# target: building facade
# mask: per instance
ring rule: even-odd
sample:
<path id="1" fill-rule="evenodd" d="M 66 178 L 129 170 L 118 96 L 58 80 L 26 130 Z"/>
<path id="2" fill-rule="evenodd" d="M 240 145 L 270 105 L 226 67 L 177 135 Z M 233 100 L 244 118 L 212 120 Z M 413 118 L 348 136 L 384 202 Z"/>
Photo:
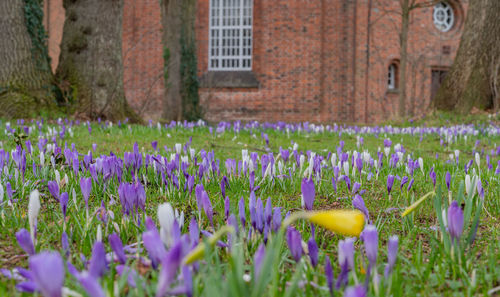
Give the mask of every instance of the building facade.
<path id="1" fill-rule="evenodd" d="M 402 81 L 399 76 L 400 64 L 401 6 L 397 0 L 197 0 L 196 33 L 200 100 L 206 119 L 210 121 L 231 120 L 342 122 L 375 122 L 393 117 L 397 113 L 399 91 Z M 457 51 L 468 5 L 466 0 L 447 0 L 437 2 L 418 0 L 416 6 L 411 9 L 409 23 L 406 86 L 407 93 L 406 108 L 408 114 L 417 116 L 425 112 L 452 62 Z M 127 100 L 140 115 L 147 119 L 160 119 L 164 92 L 163 69 L 163 53 L 161 41 L 161 20 L 159 0 L 124 0 L 123 39 L 124 83 Z M 48 14 L 49 48 L 59 47 L 61 26 L 54 21 L 61 12 L 55 8 L 61 5 L 62 0 L 44 0 L 53 11 Z"/>

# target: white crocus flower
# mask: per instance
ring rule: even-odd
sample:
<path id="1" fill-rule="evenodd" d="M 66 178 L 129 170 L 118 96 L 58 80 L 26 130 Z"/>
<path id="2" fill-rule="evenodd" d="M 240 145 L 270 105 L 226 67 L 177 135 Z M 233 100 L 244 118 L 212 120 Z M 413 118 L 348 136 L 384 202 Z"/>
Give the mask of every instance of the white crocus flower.
<path id="1" fill-rule="evenodd" d="M 331 160 L 332 168 L 336 166 L 335 165 L 337 162 L 337 157 L 336 153 L 332 153 Z"/>
<path id="2" fill-rule="evenodd" d="M 36 225 L 37 219 L 40 209 L 41 205 L 40 207 L 39 191 L 35 190 L 30 193 L 30 195 L 28 209 L 28 218 L 29 222 L 31 239 L 32 239 L 33 243 L 37 242 L 36 241 L 35 239 Z"/>
<path id="3" fill-rule="evenodd" d="M 300 155 L 299 162 L 301 172 L 302 171 L 305 161 L 305 157 L 304 155 Z"/>
<path id="4" fill-rule="evenodd" d="M 168 246 L 172 246 L 173 242 L 172 234 L 173 230 L 173 226 L 175 218 L 175 214 L 173 209 L 170 203 L 164 203 L 158 206 L 158 218 L 160 225 L 160 235 L 163 242 Z"/>
<path id="5" fill-rule="evenodd" d="M 44 151 L 40 152 L 40 163 L 42 167 L 45 165 L 45 156 L 43 152 Z"/>
<path id="6" fill-rule="evenodd" d="M 55 170 L 54 172 L 56 181 L 58 185 L 62 182 L 61 181 L 60 174 L 58 170 Z"/>
<path id="7" fill-rule="evenodd" d="M 194 150 L 196 149 L 191 148 L 189 149 L 190 155 L 191 160 L 194 160 L 196 151 Z"/>
<path id="8" fill-rule="evenodd" d="M 1 183 L 0 184 L 0 203 L 4 202 L 3 201 L 4 195 L 4 189 Z"/>
<path id="9" fill-rule="evenodd" d="M 479 153 L 476 152 L 475 155 L 475 161 L 477 165 L 478 168 L 480 168 L 480 157 Z"/>
<path id="10" fill-rule="evenodd" d="M 182 144 L 178 143 L 175 144 L 175 149 L 177 154 L 180 154 L 182 149 Z"/>
<path id="11" fill-rule="evenodd" d="M 418 159 L 419 167 L 422 173 L 423 175 L 424 173 L 423 164 L 423 160 L 420 156 Z"/>
<path id="12" fill-rule="evenodd" d="M 391 150 L 391 148 L 390 147 L 385 147 L 384 149 L 384 153 L 387 158 L 389 154 Z"/>
<path id="13" fill-rule="evenodd" d="M 349 168 L 350 168 L 348 160 L 347 162 L 346 160 L 343 164 L 343 168 L 345 175 L 349 176 Z"/>
<path id="14" fill-rule="evenodd" d="M 96 234 L 96 241 L 101 242 L 102 242 L 102 229 L 101 224 L 98 224 Z"/>

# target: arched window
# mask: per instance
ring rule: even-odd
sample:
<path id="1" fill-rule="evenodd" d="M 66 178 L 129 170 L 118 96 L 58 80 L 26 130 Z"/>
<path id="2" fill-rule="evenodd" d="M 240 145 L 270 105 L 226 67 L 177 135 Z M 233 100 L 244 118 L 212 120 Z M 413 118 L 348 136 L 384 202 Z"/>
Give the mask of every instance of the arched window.
<path id="1" fill-rule="evenodd" d="M 394 62 L 393 62 L 389 65 L 388 70 L 388 89 L 391 90 L 396 90 L 398 86 L 398 68 L 396 63 Z"/>
<path id="2" fill-rule="evenodd" d="M 210 0 L 209 25 L 209 70 L 251 70 L 252 60 L 252 20 L 253 0 Z"/>
<path id="3" fill-rule="evenodd" d="M 433 9 L 433 21 L 436 28 L 442 32 L 448 32 L 453 26 L 455 21 L 455 17 L 453 7 L 447 2 L 442 1 L 436 4 Z"/>

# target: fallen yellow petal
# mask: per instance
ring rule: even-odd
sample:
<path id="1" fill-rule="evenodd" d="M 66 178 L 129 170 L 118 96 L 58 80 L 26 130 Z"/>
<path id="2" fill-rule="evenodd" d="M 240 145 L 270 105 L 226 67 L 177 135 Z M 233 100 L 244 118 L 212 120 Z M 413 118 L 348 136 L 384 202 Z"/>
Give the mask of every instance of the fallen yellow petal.
<path id="1" fill-rule="evenodd" d="M 356 210 L 331 210 L 327 211 L 321 211 L 311 212 L 308 216 L 308 220 L 313 223 L 329 230 L 335 233 L 350 236 L 354 236 L 358 237 L 362 231 L 364 226 L 364 215 L 360 211 Z"/>

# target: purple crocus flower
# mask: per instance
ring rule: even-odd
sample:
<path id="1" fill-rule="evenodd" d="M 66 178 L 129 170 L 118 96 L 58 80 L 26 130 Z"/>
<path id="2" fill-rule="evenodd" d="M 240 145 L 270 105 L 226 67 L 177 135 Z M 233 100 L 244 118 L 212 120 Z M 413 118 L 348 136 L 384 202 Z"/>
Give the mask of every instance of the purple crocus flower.
<path id="1" fill-rule="evenodd" d="M 273 213 L 272 222 L 273 226 L 272 230 L 277 233 L 281 226 L 282 215 L 281 212 L 281 207 L 275 207 Z"/>
<path id="2" fill-rule="evenodd" d="M 378 249 L 378 235 L 376 227 L 372 225 L 367 225 L 363 231 L 360 237 L 363 240 L 366 254 L 370 264 L 372 267 L 376 264 Z"/>
<path id="3" fill-rule="evenodd" d="M 255 218 L 255 227 L 261 234 L 263 233 L 264 225 L 264 209 L 262 200 L 259 198 L 257 201 L 256 205 Z"/>
<path id="4" fill-rule="evenodd" d="M 342 178 L 346 184 L 348 188 L 349 191 L 351 191 L 351 182 L 349 176 L 345 175 Z"/>
<path id="5" fill-rule="evenodd" d="M 230 210 L 230 201 L 229 197 L 226 196 L 225 198 L 224 205 L 224 215 L 226 220 L 228 219 Z"/>
<path id="6" fill-rule="evenodd" d="M 245 228 L 246 220 L 245 206 L 245 202 L 243 197 L 242 196 L 238 203 L 239 209 L 239 216 L 240 222 L 242 225 L 243 230 Z"/>
<path id="7" fill-rule="evenodd" d="M 346 297 L 366 297 L 366 290 L 364 286 L 362 285 L 358 285 L 354 287 L 350 287 L 346 288 L 346 289 L 343 296 Z"/>
<path id="8" fill-rule="evenodd" d="M 354 238 L 347 238 L 347 239 L 339 241 L 338 258 L 341 270 L 337 280 L 336 287 L 338 290 L 342 286 L 347 285 L 348 281 L 348 275 L 350 270 L 354 269 Z"/>
<path id="9" fill-rule="evenodd" d="M 90 275 L 95 278 L 99 278 L 103 276 L 105 273 L 107 269 L 106 254 L 104 244 L 100 241 L 96 241 L 93 246 L 92 253 L 92 257 L 90 261 L 88 270 Z"/>
<path id="10" fill-rule="evenodd" d="M 91 177 L 87 178 L 82 177 L 80 180 L 80 185 L 81 191 L 85 201 L 86 209 L 88 209 L 88 202 L 90 195 L 92 184 L 92 179 Z"/>
<path id="11" fill-rule="evenodd" d="M 318 247 L 314 237 L 311 237 L 308 241 L 307 245 L 308 247 L 309 256 L 311 263 L 313 267 L 316 267 L 318 263 Z"/>
<path id="12" fill-rule="evenodd" d="M 213 226 L 213 210 L 212 205 L 210 199 L 205 191 L 203 191 L 201 196 L 201 200 L 204 212 L 205 212 L 205 214 L 209 220 L 211 225 Z"/>
<path id="13" fill-rule="evenodd" d="M 151 230 L 147 231 L 142 234 L 142 238 L 144 243 L 144 246 L 148 252 L 149 258 L 151 259 L 153 267 L 156 268 L 163 258 L 166 253 L 165 247 L 161 239 L 160 235 L 156 229 Z"/>
<path id="14" fill-rule="evenodd" d="M 337 192 L 337 179 L 336 177 L 332 177 L 332 186 L 335 192 Z"/>
<path id="15" fill-rule="evenodd" d="M 61 237 L 61 245 L 63 250 L 66 257 L 69 257 L 70 253 L 70 248 L 68 236 L 66 232 L 64 231 L 63 230 Z"/>
<path id="16" fill-rule="evenodd" d="M 136 283 L 135 279 L 139 277 L 139 276 L 135 270 L 125 265 L 117 265 L 116 268 L 117 273 L 121 276 L 126 275 L 127 275 L 127 282 L 129 285 L 130 286 L 134 288 L 136 287 Z"/>
<path id="17" fill-rule="evenodd" d="M 479 177 L 476 184 L 476 188 L 479 196 L 483 201 L 484 199 L 484 189 L 482 185 L 481 179 Z"/>
<path id="18" fill-rule="evenodd" d="M 447 170 L 445 177 L 446 187 L 447 185 L 448 191 L 450 191 L 450 187 L 451 177 L 450 173 Z"/>
<path id="19" fill-rule="evenodd" d="M 46 297 L 62 297 L 62 288 L 64 281 L 65 270 L 63 261 L 58 252 L 42 252 L 29 258 L 29 266 L 32 278 L 36 284 L 37 288 L 41 291 L 42 295 Z"/>
<path id="20" fill-rule="evenodd" d="M 356 181 L 353 185 L 352 192 L 352 194 L 356 194 L 360 188 L 361 186 L 361 184 L 357 182 Z"/>
<path id="21" fill-rule="evenodd" d="M 265 245 L 262 243 L 261 243 L 258 248 L 254 255 L 254 277 L 257 281 L 258 280 L 260 275 L 262 266 L 266 253 Z"/>
<path id="22" fill-rule="evenodd" d="M 407 183 L 408 183 L 409 180 L 408 176 L 404 176 L 401 180 L 400 186 L 400 190 L 402 190 L 403 186 Z"/>
<path id="23" fill-rule="evenodd" d="M 69 197 L 67 192 L 63 192 L 60 196 L 60 200 L 59 200 L 62 213 L 64 218 L 66 217 L 67 208 Z"/>
<path id="24" fill-rule="evenodd" d="M 31 256 L 35 254 L 35 250 L 34 245 L 31 239 L 31 237 L 29 231 L 23 228 L 24 229 L 21 229 L 15 234 L 17 241 L 19 245 L 27 254 Z"/>
<path id="25" fill-rule="evenodd" d="M 296 262 L 299 262 L 302 256 L 302 241 L 300 233 L 296 229 L 292 227 L 288 227 L 287 234 L 286 233 L 288 247 L 289 247 L 291 254 Z"/>
<path id="26" fill-rule="evenodd" d="M 411 189 L 414 183 L 414 178 L 412 178 L 409 183 L 407 188 L 407 192 L 409 192 Z"/>
<path id="27" fill-rule="evenodd" d="M 78 276 L 78 279 L 81 285 L 87 293 L 89 296 L 96 297 L 104 297 L 106 296 L 102 288 L 99 283 L 97 278 L 88 273 L 84 272 Z"/>
<path id="28" fill-rule="evenodd" d="M 151 145 L 154 151 L 158 150 L 157 149 L 158 143 L 158 141 L 153 141 L 152 140 Z"/>
<path id="29" fill-rule="evenodd" d="M 272 204 L 271 199 L 272 198 L 268 197 L 264 210 L 264 223 L 268 225 L 271 223 L 272 218 L 272 214 L 273 210 L 272 209 Z"/>
<path id="30" fill-rule="evenodd" d="M 49 191 L 54 198 L 59 201 L 59 186 L 57 182 L 55 181 L 48 181 L 48 187 Z"/>
<path id="31" fill-rule="evenodd" d="M 331 295 L 333 292 L 333 282 L 334 278 L 333 271 L 330 259 L 327 254 L 325 257 L 325 274 L 328 286 Z"/>
<path id="32" fill-rule="evenodd" d="M 189 177 L 188 175 L 187 182 L 187 186 L 190 196 L 191 194 L 194 186 L 195 180 L 194 176 L 190 175 Z"/>
<path id="33" fill-rule="evenodd" d="M 384 274 L 386 278 L 390 275 L 394 267 L 397 258 L 398 246 L 398 238 L 395 234 L 389 238 L 388 247 L 388 262 L 385 268 Z"/>
<path id="34" fill-rule="evenodd" d="M 434 188 L 436 184 L 436 171 L 435 173 L 434 168 L 431 168 L 431 170 L 429 174 L 430 177 L 433 183 Z"/>
<path id="35" fill-rule="evenodd" d="M 394 176 L 390 174 L 389 176 L 388 174 L 387 181 L 387 190 L 389 195 L 390 195 L 393 185 L 395 177 Z"/>
<path id="36" fill-rule="evenodd" d="M 311 179 L 304 178 L 302 181 L 301 185 L 302 197 L 302 207 L 306 209 L 307 210 L 312 210 L 313 208 L 314 201 L 315 197 L 315 188 L 313 180 Z"/>
<path id="37" fill-rule="evenodd" d="M 360 195 L 356 194 L 352 201 L 352 203 L 353 207 L 361 211 L 364 215 L 367 221 L 369 221 L 369 214 L 368 210 L 365 205 L 363 198 Z"/>
<path id="38" fill-rule="evenodd" d="M 165 295 L 169 288 L 172 282 L 174 281 L 182 259 L 182 241 L 178 241 L 165 255 L 162 260 L 162 268 L 159 275 L 158 280 L 157 286 L 156 297 L 160 297 Z"/>
<path id="39" fill-rule="evenodd" d="M 464 222 L 464 218 L 462 210 L 458 204 L 458 202 L 454 200 L 451 204 L 448 209 L 448 214 L 447 218 L 448 226 L 448 230 L 450 234 L 452 241 L 454 241 L 458 242 L 462 234 L 463 230 Z"/>
<path id="40" fill-rule="evenodd" d="M 122 242 L 119 236 L 115 233 L 114 233 L 110 235 L 109 234 L 108 240 L 111 247 L 115 255 L 118 259 L 118 260 L 121 264 L 125 264 L 127 260 L 127 258 L 124 251 Z"/>

